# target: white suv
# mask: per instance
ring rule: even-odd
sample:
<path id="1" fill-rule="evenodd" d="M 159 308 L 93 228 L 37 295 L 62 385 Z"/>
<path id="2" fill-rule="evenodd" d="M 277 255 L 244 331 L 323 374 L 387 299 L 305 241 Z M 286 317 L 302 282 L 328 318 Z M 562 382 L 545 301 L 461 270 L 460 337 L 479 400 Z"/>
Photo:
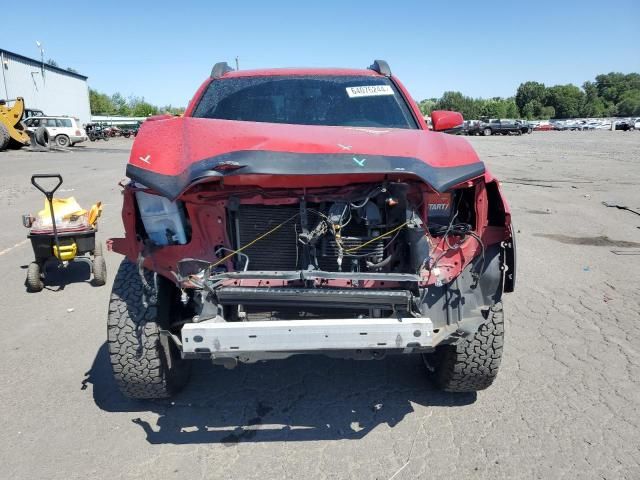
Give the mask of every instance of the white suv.
<path id="1" fill-rule="evenodd" d="M 58 146 L 63 147 L 73 146 L 77 143 L 85 141 L 88 139 L 86 132 L 79 124 L 79 120 L 73 117 L 61 116 L 51 117 L 53 116 L 41 116 L 28 118 L 23 122 L 28 130 L 33 132 L 41 126 L 46 127 L 49 136 Z"/>

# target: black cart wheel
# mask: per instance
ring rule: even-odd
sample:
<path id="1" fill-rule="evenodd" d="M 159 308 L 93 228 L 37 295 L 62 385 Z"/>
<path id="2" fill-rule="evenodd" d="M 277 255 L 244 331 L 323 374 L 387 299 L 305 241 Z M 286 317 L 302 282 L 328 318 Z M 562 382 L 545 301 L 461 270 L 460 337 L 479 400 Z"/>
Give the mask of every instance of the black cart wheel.
<path id="1" fill-rule="evenodd" d="M 93 259 L 92 265 L 93 269 L 93 284 L 96 286 L 101 286 L 105 285 L 107 278 L 106 262 L 102 255 L 96 255 Z"/>
<path id="2" fill-rule="evenodd" d="M 40 266 L 37 262 L 33 262 L 28 265 L 26 284 L 27 288 L 29 292 L 39 292 L 44 288 L 44 284 L 42 279 Z"/>

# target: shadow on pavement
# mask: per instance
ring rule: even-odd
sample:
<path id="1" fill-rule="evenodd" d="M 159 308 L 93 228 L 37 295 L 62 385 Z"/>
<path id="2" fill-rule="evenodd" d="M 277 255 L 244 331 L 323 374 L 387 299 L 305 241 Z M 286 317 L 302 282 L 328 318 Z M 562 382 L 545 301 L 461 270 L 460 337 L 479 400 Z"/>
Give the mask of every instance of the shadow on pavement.
<path id="1" fill-rule="evenodd" d="M 393 427 L 414 410 L 412 404 L 452 407 L 468 405 L 475 401 L 476 394 L 449 394 L 435 390 L 426 379 L 424 367 L 419 356 L 392 356 L 379 361 L 357 361 L 333 359 L 319 356 L 299 356 L 279 361 L 239 366 L 231 371 L 204 361 L 194 362 L 190 381 L 185 390 L 172 399 L 164 401 L 136 401 L 126 399 L 119 391 L 112 376 L 106 343 L 97 352 L 93 365 L 82 383 L 82 389 L 88 389 L 88 384 L 92 384 L 94 401 L 99 408 L 108 412 L 128 412 L 148 418 L 158 416 L 157 420 L 151 422 L 134 415 L 132 421 L 143 429 L 150 444 L 188 444 L 221 443 L 231 446 L 240 442 L 301 441 L 362 438 L 378 425 L 385 423 Z"/>

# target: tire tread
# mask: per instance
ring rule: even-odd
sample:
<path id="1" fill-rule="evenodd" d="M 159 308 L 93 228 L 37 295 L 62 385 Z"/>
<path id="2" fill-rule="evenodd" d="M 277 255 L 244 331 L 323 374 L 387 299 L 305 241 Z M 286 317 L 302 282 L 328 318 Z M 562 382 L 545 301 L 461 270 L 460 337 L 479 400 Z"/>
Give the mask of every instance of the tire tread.
<path id="1" fill-rule="evenodd" d="M 189 372 L 183 365 L 175 365 L 170 370 L 166 357 L 169 352 L 165 352 L 160 342 L 160 327 L 158 323 L 158 306 L 149 304 L 146 308 L 143 302 L 144 289 L 137 266 L 125 259 L 121 264 L 115 279 L 109 305 L 107 335 L 107 341 L 111 365 L 115 379 L 122 393 L 129 398 L 142 399 L 152 399 L 167 398 L 184 385 Z M 153 286 L 153 274 L 145 270 L 146 281 Z M 171 358 L 172 363 L 184 363 L 181 359 Z M 150 292 L 154 295 L 158 292 Z"/>
<path id="2" fill-rule="evenodd" d="M 435 352 L 435 370 L 430 374 L 435 383 L 442 389 L 449 392 L 473 392 L 486 389 L 492 384 L 497 375 L 502 356 L 504 341 L 504 316 L 502 304 L 498 303 L 490 309 L 488 319 L 475 334 L 460 340 L 457 344 L 444 346 Z M 432 362 L 428 359 L 428 363 Z"/>

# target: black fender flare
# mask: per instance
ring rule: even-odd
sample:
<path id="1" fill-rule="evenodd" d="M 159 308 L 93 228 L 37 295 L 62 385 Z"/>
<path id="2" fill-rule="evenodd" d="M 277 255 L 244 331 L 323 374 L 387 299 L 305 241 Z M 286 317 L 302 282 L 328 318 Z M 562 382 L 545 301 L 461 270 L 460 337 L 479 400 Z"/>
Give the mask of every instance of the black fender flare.
<path id="1" fill-rule="evenodd" d="M 491 307 L 500 302 L 504 288 L 504 246 L 500 244 L 495 244 L 487 247 L 484 258 L 479 254 L 452 282 L 441 286 L 430 285 L 423 294 L 422 304 L 420 305 L 421 313 L 431 319 L 434 329 L 444 329 L 457 332 L 458 337 L 475 333 L 482 324 L 486 322 Z"/>

